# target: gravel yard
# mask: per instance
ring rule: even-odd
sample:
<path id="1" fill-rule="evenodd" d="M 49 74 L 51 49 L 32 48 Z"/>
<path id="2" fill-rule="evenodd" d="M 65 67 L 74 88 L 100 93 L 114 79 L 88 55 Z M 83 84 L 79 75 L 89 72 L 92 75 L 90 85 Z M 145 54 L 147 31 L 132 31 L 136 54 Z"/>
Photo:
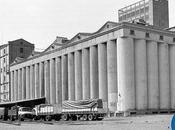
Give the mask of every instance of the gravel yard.
<path id="1" fill-rule="evenodd" d="M 33 122 L 21 122 L 20 125 L 15 125 L 3 123 L 0 123 L 0 130 L 171 130 L 170 126 L 171 122 L 171 119 L 173 115 L 169 115 L 167 114 L 165 115 L 146 115 L 127 117 L 118 117 L 106 118 L 102 121 L 69 121 L 65 122 L 63 121 L 46 123 L 38 122 L 39 123 Z M 18 122 L 14 122 L 14 124 L 18 124 Z"/>

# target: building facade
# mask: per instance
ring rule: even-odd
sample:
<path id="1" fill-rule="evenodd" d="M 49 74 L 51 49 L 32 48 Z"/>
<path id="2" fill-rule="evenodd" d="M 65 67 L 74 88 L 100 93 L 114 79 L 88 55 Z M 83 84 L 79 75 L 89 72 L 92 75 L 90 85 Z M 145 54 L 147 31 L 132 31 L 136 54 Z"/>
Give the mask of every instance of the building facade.
<path id="1" fill-rule="evenodd" d="M 32 44 L 28 42 L 23 39 L 17 39 L 19 40 L 9 41 L 8 44 L 7 44 L 0 46 L 0 102 L 6 102 L 10 100 L 9 97 L 9 92 L 10 70 L 10 64 L 15 61 L 16 58 L 18 57 L 22 58 L 26 58 L 31 54 L 34 49 L 34 44 Z"/>
<path id="2" fill-rule="evenodd" d="M 47 103 L 54 104 L 60 104 L 65 100 L 78 100 L 94 98 L 99 98 L 103 99 L 105 108 L 106 106 L 110 112 L 121 112 L 128 113 L 132 111 L 171 111 L 175 110 L 175 33 L 166 30 L 162 30 L 152 26 L 146 26 L 130 23 L 126 23 L 124 22 L 119 24 L 111 22 L 107 22 L 104 26 L 94 33 L 87 35 L 80 33 L 66 43 L 61 47 L 47 52 L 47 51 L 39 55 L 18 63 L 11 65 L 10 69 L 11 81 L 11 100 L 14 101 L 29 99 L 34 99 L 42 97 L 46 97 Z"/>
<path id="3" fill-rule="evenodd" d="M 123 21 L 127 22 L 131 22 L 136 19 L 142 19 L 144 20 L 151 25 L 157 26 L 158 27 L 162 29 L 170 27 L 169 26 L 169 17 L 168 4 L 168 0 L 142 0 L 138 2 L 131 5 L 125 7 L 119 10 L 118 11 L 118 18 L 119 22 L 123 22 Z"/>

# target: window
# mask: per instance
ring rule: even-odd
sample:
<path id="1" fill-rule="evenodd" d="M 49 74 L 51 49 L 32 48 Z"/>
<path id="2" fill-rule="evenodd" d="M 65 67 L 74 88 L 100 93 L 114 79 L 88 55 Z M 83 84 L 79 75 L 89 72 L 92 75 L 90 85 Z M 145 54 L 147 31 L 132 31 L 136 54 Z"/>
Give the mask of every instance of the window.
<path id="1" fill-rule="evenodd" d="M 20 53 L 23 53 L 24 49 L 23 51 L 23 48 L 20 48 Z"/>
<path id="2" fill-rule="evenodd" d="M 145 34 L 146 38 L 149 38 L 150 37 L 149 33 L 147 33 Z"/>
<path id="3" fill-rule="evenodd" d="M 3 88 L 4 92 L 6 90 L 6 86 L 4 84 Z"/>
<path id="4" fill-rule="evenodd" d="M 6 60 L 7 59 L 3 58 L 5 64 L 6 61 Z"/>
<path id="5" fill-rule="evenodd" d="M 159 40 L 163 40 L 165 38 L 161 35 L 159 39 Z"/>
<path id="6" fill-rule="evenodd" d="M 175 42 L 175 38 L 173 38 L 173 42 Z"/>
<path id="7" fill-rule="evenodd" d="M 4 73 L 6 71 L 6 67 L 4 67 Z"/>
<path id="8" fill-rule="evenodd" d="M 4 96 L 4 99 L 6 99 L 6 95 L 2 95 Z"/>
<path id="9" fill-rule="evenodd" d="M 4 75 L 4 83 L 6 81 L 6 77 Z"/>
<path id="10" fill-rule="evenodd" d="M 6 51 L 4 48 L 4 53 L 5 55 Z"/>
<path id="11" fill-rule="evenodd" d="M 130 30 L 130 35 L 135 35 L 135 31 L 134 30 Z"/>
<path id="12" fill-rule="evenodd" d="M 78 35 L 77 38 L 80 39 L 81 39 L 81 36 Z"/>

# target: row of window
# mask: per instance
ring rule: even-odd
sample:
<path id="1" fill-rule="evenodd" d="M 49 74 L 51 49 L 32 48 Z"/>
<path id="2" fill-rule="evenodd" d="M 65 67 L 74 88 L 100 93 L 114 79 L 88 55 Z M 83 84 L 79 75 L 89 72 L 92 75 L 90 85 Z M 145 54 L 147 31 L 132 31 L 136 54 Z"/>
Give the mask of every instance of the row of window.
<path id="1" fill-rule="evenodd" d="M 146 31 L 145 36 L 146 38 L 150 38 L 150 34 L 147 32 Z M 135 35 L 135 31 L 134 30 L 130 30 L 130 35 Z M 159 38 L 159 40 L 164 40 L 164 36 L 162 35 L 160 35 Z M 175 42 L 175 38 L 173 38 L 173 42 Z"/>
<path id="2" fill-rule="evenodd" d="M 119 13 L 119 21 L 121 21 L 131 17 L 136 17 L 142 14 L 148 15 L 148 13 L 149 7 L 145 7 L 147 8 L 143 8 L 135 11 L 135 10 L 130 13 L 126 13 L 125 15 L 125 12 L 123 12 Z"/>
<path id="3" fill-rule="evenodd" d="M 1 68 L 1 73 L 4 72 L 8 72 L 9 70 L 8 71 L 8 66 L 6 67 Z"/>

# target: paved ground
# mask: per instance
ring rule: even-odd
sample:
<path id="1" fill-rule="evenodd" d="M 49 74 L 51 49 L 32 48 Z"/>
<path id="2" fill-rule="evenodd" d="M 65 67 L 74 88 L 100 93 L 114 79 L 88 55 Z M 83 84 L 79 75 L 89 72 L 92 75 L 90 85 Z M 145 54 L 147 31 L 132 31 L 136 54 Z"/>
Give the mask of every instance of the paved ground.
<path id="1" fill-rule="evenodd" d="M 0 123 L 0 130 L 171 130 L 170 126 L 172 115 L 147 115 L 143 116 L 121 117 L 110 118 L 106 118 L 102 121 L 76 121 L 70 122 L 72 121 L 67 122 L 61 121 L 57 122 L 53 122 L 45 124 L 44 123 L 28 122 L 21 122 L 21 125 L 15 125 L 3 123 Z M 18 124 L 18 122 L 14 123 L 17 124 Z"/>

